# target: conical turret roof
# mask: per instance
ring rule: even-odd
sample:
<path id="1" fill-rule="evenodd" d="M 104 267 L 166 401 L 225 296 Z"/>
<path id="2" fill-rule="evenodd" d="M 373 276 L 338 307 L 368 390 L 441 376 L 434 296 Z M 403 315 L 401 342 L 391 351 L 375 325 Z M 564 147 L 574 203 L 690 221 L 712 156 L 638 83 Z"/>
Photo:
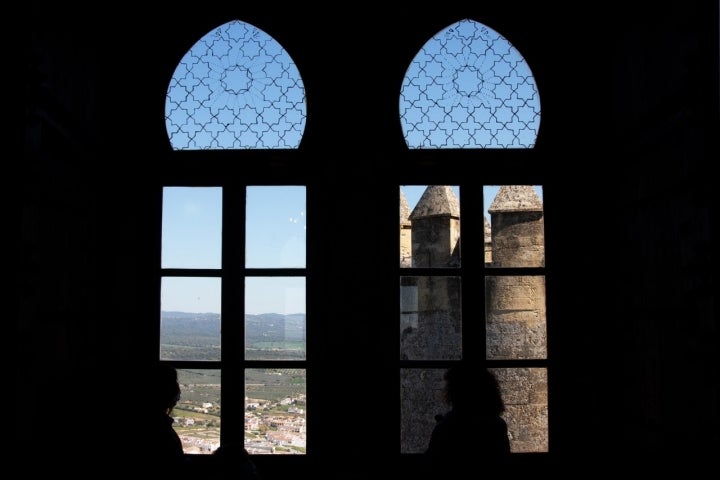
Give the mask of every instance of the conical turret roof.
<path id="1" fill-rule="evenodd" d="M 410 215 L 409 219 L 414 220 L 418 218 L 432 216 L 447 215 L 459 218 L 460 214 L 459 202 L 450 186 L 432 185 L 427 187 L 417 204 Z"/>
<path id="2" fill-rule="evenodd" d="M 515 211 L 543 211 L 543 204 L 533 186 L 525 185 L 506 185 L 500 187 L 498 192 L 488 210 L 489 213 Z"/>

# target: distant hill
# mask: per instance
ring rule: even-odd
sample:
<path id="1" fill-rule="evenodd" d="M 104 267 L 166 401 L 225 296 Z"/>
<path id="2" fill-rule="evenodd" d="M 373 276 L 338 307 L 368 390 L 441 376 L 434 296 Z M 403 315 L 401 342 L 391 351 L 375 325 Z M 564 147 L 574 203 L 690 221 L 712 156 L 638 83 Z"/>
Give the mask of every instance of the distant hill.
<path id="1" fill-rule="evenodd" d="M 214 313 L 195 313 L 172 311 L 162 311 L 161 316 L 161 347 L 164 358 L 205 359 L 214 359 L 218 354 L 211 351 L 219 351 L 220 346 L 221 326 L 220 314 Z M 263 349 L 270 345 L 304 344 L 306 339 L 306 314 L 285 315 L 273 313 L 253 315 L 249 314 L 245 316 L 245 337 L 247 347 L 251 349 Z"/>

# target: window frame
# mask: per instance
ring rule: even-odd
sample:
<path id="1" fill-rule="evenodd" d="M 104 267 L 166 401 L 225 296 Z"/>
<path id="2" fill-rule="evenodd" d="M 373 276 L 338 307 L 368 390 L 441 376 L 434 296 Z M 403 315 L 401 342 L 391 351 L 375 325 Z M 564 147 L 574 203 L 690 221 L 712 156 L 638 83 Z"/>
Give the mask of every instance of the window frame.
<path id="1" fill-rule="evenodd" d="M 317 458 L 338 453 L 336 444 L 333 400 L 322 396 L 324 385 L 333 378 L 333 364 L 339 360 L 358 370 L 361 380 L 371 381 L 382 391 L 397 395 L 385 397 L 399 405 L 398 358 L 399 333 L 396 323 L 382 319 L 398 319 L 397 275 L 410 275 L 412 270 L 398 268 L 398 243 L 397 212 L 400 185 L 458 185 L 461 195 L 463 243 L 481 245 L 475 254 L 463 249 L 463 263 L 456 273 L 464 278 L 514 273 L 494 267 L 488 273 L 484 263 L 484 225 L 471 223 L 472 209 L 478 209 L 482 220 L 482 185 L 540 185 L 543 189 L 544 216 L 551 210 L 552 188 L 546 166 L 553 149 L 547 138 L 551 108 L 545 96 L 542 123 L 533 149 L 408 149 L 403 138 L 397 109 L 398 89 L 409 58 L 392 57 L 398 62 L 395 81 L 382 82 L 380 95 L 373 99 L 379 107 L 373 114 L 385 128 L 372 128 L 375 140 L 357 144 L 337 122 L 334 97 L 346 89 L 316 76 L 321 72 L 308 56 L 292 54 L 305 83 L 308 102 L 306 129 L 298 149 L 242 150 L 171 150 L 169 141 L 157 175 L 160 200 L 163 186 L 218 186 L 223 188 L 223 226 L 234 211 L 242 214 L 243 223 L 229 232 L 223 227 L 222 313 L 243 311 L 244 299 L 236 295 L 246 275 L 271 273 L 235 266 L 226 271 L 226 255 L 238 255 L 224 250 L 236 239 L 244 240 L 244 203 L 237 198 L 247 185 L 305 185 L 308 215 L 306 276 L 307 314 L 307 358 L 302 363 L 306 369 L 308 403 L 306 456 L 270 455 L 255 459 L 263 468 L 293 472 L 296 467 Z M 369 352 L 352 343 L 349 349 L 330 343 L 329 325 L 341 300 L 334 299 L 341 290 L 336 279 L 352 277 L 349 286 L 375 284 L 379 295 L 372 313 L 373 334 L 385 339 L 381 349 Z M 377 234 L 387 238 L 368 265 L 369 254 L 362 254 L 355 264 L 338 262 L 339 249 L 322 229 L 337 220 L 339 214 L 351 216 L 361 206 L 376 212 Z M 242 383 L 223 385 L 223 440 L 243 438 L 242 413 L 227 407 L 230 399 L 241 399 Z M 464 294 L 462 298 L 463 331 L 475 336 L 484 335 L 484 327 L 468 325 L 471 318 L 485 318 L 484 298 L 471 300 Z M 548 367 L 548 406 L 552 402 L 551 339 L 552 324 L 551 299 L 547 298 L 548 359 L 512 361 L 512 365 Z M 382 455 L 391 455 L 405 465 L 417 465 L 417 454 L 399 454 L 398 438 L 373 439 L 374 445 Z M 414 33 L 420 43 L 413 42 L 411 34 L 398 48 L 414 55 L 426 39 L 449 24 L 437 18 L 426 31 L 420 25 Z M 550 223 L 545 224 L 546 267 L 542 269 L 548 293 L 552 290 L 552 236 Z M 542 94 L 542 74 L 512 32 L 497 29 L 520 49 L 531 66 Z M 225 358 L 218 365 L 234 377 L 255 363 Z M 391 407 L 382 417 L 400 423 L 399 410 Z M 275 30 L 252 21 L 287 48 Z M 513 454 L 531 459 L 547 457 L 547 453 Z M 510 365 L 507 360 L 486 362 L 494 368 Z M 548 429 L 551 452 L 554 439 L 551 414 Z M 365 194 L 372 184 L 373 199 L 353 198 Z M 446 367 L 444 361 L 412 365 Z M 186 369 L 195 365 L 177 361 L 178 366 Z M 484 357 L 484 341 L 482 352 L 475 352 L 471 358 Z M 235 327 L 234 336 L 242 338 L 241 328 Z M 341 233 L 351 232 L 350 227 L 339 226 Z M 371 439 L 361 433 L 358 441 Z M 340 197 L 350 205 L 338 205 Z M 227 191 L 236 200 L 226 200 Z M 359 116 L 363 121 L 370 113 Z M 368 80 L 360 75 L 358 82 Z"/>
<path id="2" fill-rule="evenodd" d="M 223 405 L 244 405 L 245 389 L 245 370 L 253 368 L 297 368 L 308 370 L 308 360 L 245 360 L 245 322 L 234 321 L 245 316 L 245 277 L 287 276 L 306 277 L 306 297 L 311 289 L 309 280 L 310 260 L 306 258 L 306 268 L 246 268 L 245 261 L 246 188 L 253 186 L 278 186 L 297 185 L 307 187 L 307 169 L 303 168 L 302 153 L 296 149 L 248 150 L 169 150 L 165 159 L 160 180 L 160 199 L 165 187 L 218 187 L 222 189 L 222 227 L 221 266 L 215 269 L 159 268 L 159 279 L 166 277 L 212 277 L 221 279 L 221 359 L 214 361 L 164 360 L 179 369 L 216 370 L 221 371 L 221 401 Z M 226 408 L 222 409 L 221 443 L 234 443 L 244 441 L 244 408 Z M 206 460 L 193 458 L 207 455 L 185 454 L 195 461 L 203 462 Z M 244 166 L 242 176 L 237 175 L 238 164 Z M 203 175 L 198 175 L 198 165 L 203 165 Z M 159 328 L 156 358 L 159 358 Z M 310 317 L 309 306 L 306 310 L 306 319 Z M 309 356 L 310 348 L 306 347 Z"/>

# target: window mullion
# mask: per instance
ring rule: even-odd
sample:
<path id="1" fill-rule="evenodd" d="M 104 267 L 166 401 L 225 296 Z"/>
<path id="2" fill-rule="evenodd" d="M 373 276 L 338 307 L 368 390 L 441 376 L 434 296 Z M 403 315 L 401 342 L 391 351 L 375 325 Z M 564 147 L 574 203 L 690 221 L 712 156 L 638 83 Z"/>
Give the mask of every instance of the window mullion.
<path id="1" fill-rule="evenodd" d="M 244 285 L 245 273 L 245 208 L 246 198 L 244 185 L 238 186 L 224 186 L 223 192 L 222 271 L 222 308 L 221 317 L 222 333 L 221 337 L 222 369 L 222 415 L 221 442 L 242 442 L 244 431 L 244 335 L 245 331 L 244 312 L 245 290 Z"/>

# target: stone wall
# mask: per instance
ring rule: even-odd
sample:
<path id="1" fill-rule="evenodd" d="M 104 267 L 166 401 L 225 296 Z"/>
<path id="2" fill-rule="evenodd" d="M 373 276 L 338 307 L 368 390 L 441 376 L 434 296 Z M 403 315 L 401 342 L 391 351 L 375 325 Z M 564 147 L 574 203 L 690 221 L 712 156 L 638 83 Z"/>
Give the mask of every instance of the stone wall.
<path id="1" fill-rule="evenodd" d="M 400 359 L 405 360 L 459 360 L 465 357 L 462 351 L 461 285 L 459 276 L 406 276 L 401 278 L 401 332 Z M 486 311 L 486 358 L 492 360 L 547 359 L 547 345 L 545 277 L 541 275 L 488 275 L 485 281 Z M 502 186 L 490 206 L 491 224 L 485 219 L 484 255 L 487 268 L 527 268 L 544 266 L 544 219 L 542 202 L 532 186 Z M 430 186 L 411 213 L 407 215 L 407 203 L 404 211 L 401 194 L 401 265 L 430 268 L 446 268 L 460 265 L 459 251 L 460 229 L 459 204 L 450 187 Z M 516 452 L 548 451 L 548 435 L 547 369 L 543 368 L 495 368 L 506 405 L 505 417 L 509 426 L 512 450 Z M 401 433 L 403 452 L 418 453 L 426 447 L 435 415 L 448 409 L 436 394 L 442 387 L 442 370 L 408 368 L 401 371 L 402 417 Z M 411 245 L 411 259 L 404 257 Z"/>

